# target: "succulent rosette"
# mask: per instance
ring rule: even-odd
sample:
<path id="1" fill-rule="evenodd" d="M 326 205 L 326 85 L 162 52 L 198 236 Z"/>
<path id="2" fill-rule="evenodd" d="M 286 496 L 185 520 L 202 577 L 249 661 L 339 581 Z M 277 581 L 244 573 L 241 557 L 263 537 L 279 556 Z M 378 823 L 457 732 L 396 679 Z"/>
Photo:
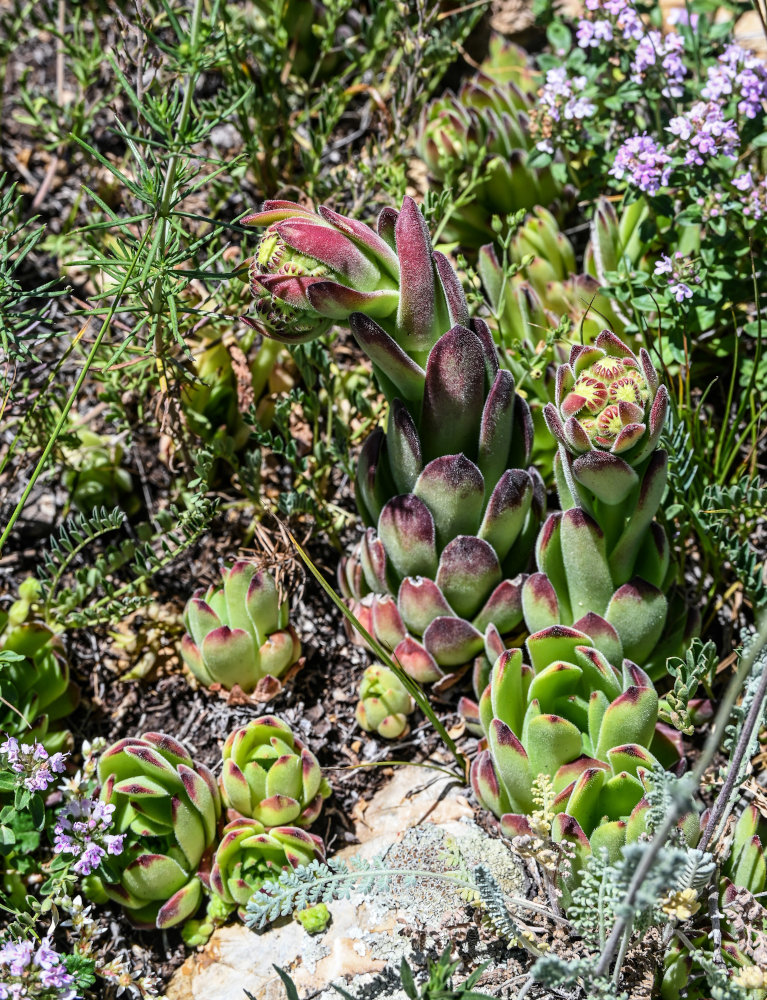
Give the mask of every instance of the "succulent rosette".
<path id="1" fill-rule="evenodd" d="M 276 878 L 283 869 L 308 865 L 315 860 L 325 862 L 324 844 L 320 838 L 297 827 L 283 826 L 267 830 L 258 820 L 242 818 L 225 825 L 222 839 L 216 851 L 210 878 L 210 888 L 225 904 L 243 909 L 254 892 L 267 881 Z"/>
<path id="2" fill-rule="evenodd" d="M 267 828 L 288 825 L 309 827 L 320 814 L 323 801 L 332 792 L 317 759 L 293 733 L 288 725 L 274 716 L 262 716 L 233 731 L 226 740 L 223 749 L 223 768 L 221 778 L 221 790 L 225 805 L 244 817 L 257 820 Z"/>
<path id="3" fill-rule="evenodd" d="M 321 206 L 317 213 L 290 201 L 267 201 L 262 210 L 242 220 L 246 224 L 266 227 L 250 264 L 250 281 L 257 314 L 246 321 L 264 334 L 288 344 L 312 340 L 326 332 L 334 322 L 347 320 L 355 312 L 377 319 L 400 348 L 417 359 L 426 355 L 440 334 L 452 323 L 469 320 L 460 284 L 445 255 L 433 252 L 426 223 L 414 200 L 406 196 L 400 212 L 387 208 L 380 213 L 376 229 Z"/>
<path id="4" fill-rule="evenodd" d="M 195 762 L 182 744 L 164 733 L 146 733 L 141 738 L 120 740 L 105 751 L 99 760 L 100 800 L 112 808 L 113 833 L 125 835 L 123 851 L 119 856 L 109 859 L 107 872 L 86 879 L 87 892 L 96 899 L 108 898 L 121 904 L 127 911 L 132 921 L 142 927 L 168 928 L 183 922 L 198 910 L 208 878 L 209 855 L 216 840 L 217 824 L 221 811 L 221 801 L 216 780 L 207 768 Z"/>
<path id="5" fill-rule="evenodd" d="M 0 642 L 0 651 L 17 655 L 0 662 L 0 694 L 4 700 L 0 705 L 0 731 L 12 736 L 24 737 L 25 742 L 40 742 L 51 755 L 66 748 L 71 742 L 71 733 L 62 726 L 62 722 L 78 705 L 80 694 L 78 686 L 71 680 L 69 667 L 60 637 L 44 624 L 32 621 L 25 621 L 7 628 Z"/>
<path id="6" fill-rule="evenodd" d="M 610 331 L 602 331 L 593 346 L 573 346 L 568 363 L 558 368 L 555 402 L 544 407 L 544 418 L 560 446 L 555 468 L 562 511 L 548 516 L 535 546 L 538 571 L 525 581 L 522 598 L 526 624 L 532 632 L 554 624 L 582 626 L 599 646 L 605 636 L 617 631 L 624 654 L 654 674 L 694 631 L 698 622 L 678 598 L 665 596 L 674 576 L 666 533 L 654 519 L 666 487 L 667 454 L 657 447 L 668 407 L 668 392 L 660 382 L 645 350 L 637 356 Z"/>
<path id="7" fill-rule="evenodd" d="M 574 843 L 576 854 L 575 872 L 588 851 L 605 848 L 613 860 L 627 841 L 635 840 L 644 829 L 646 779 L 656 761 L 669 767 L 679 759 L 678 739 L 658 720 L 659 698 L 647 673 L 626 658 L 619 670 L 596 648 L 589 636 L 577 629 L 554 626 L 530 636 L 526 643 L 530 665 L 523 663 L 522 649 L 507 649 L 494 664 L 489 684 L 480 700 L 480 716 L 487 738 L 472 766 L 472 787 L 482 804 L 500 818 L 502 830 L 509 836 L 532 835 L 529 817 L 534 809 L 534 786 L 540 775 L 549 779 L 554 793 L 552 839 Z"/>
<path id="8" fill-rule="evenodd" d="M 450 218 L 444 231 L 446 239 L 458 241 L 467 250 L 476 249 L 487 240 L 496 238 L 491 224 L 493 216 L 501 217 L 540 205 L 550 205 L 565 192 L 548 167 L 531 169 L 526 162 L 532 147 L 528 124 L 528 114 L 534 103 L 541 78 L 531 67 L 523 49 L 494 35 L 489 55 L 475 76 L 462 85 L 457 94 L 449 90 L 427 106 L 421 119 L 417 149 L 428 167 L 431 183 L 437 189 L 445 183 L 460 188 L 472 183 L 472 197 L 467 203 L 452 207 Z"/>
<path id="9" fill-rule="evenodd" d="M 182 657 L 194 676 L 205 686 L 218 684 L 228 691 L 237 686 L 245 693 L 254 692 L 258 700 L 266 700 L 281 689 L 279 678 L 300 659 L 301 647 L 294 629 L 288 623 L 287 600 L 281 603 L 274 578 L 265 570 L 260 571 L 251 563 L 240 559 L 230 569 L 222 569 L 223 584 L 197 591 L 186 605 L 184 619 L 187 631 L 181 642 Z"/>
<path id="10" fill-rule="evenodd" d="M 378 662 L 366 667 L 361 681 L 359 691 L 359 700 L 355 714 L 357 722 L 363 730 L 376 733 L 383 738 L 397 739 L 406 735 L 408 728 L 407 716 L 415 709 L 414 700 L 395 673 Z"/>
<path id="11" fill-rule="evenodd" d="M 438 340 L 419 374 L 421 407 L 393 400 L 386 432 L 379 429 L 368 438 L 360 456 L 357 480 L 358 506 L 364 519 L 371 525 L 350 559 L 341 564 L 340 576 L 343 593 L 356 601 L 356 611 L 414 679 L 426 683 L 451 679 L 478 658 L 484 664 L 486 643 L 491 663 L 521 619 L 519 573 L 526 569 L 545 501 L 542 483 L 535 469 L 526 469 L 532 442 L 532 427 L 528 405 L 515 393 L 513 375 L 501 367 L 486 324 L 475 319 L 471 329 L 456 325 Z M 355 333 L 372 321 L 357 316 L 352 320 Z"/>

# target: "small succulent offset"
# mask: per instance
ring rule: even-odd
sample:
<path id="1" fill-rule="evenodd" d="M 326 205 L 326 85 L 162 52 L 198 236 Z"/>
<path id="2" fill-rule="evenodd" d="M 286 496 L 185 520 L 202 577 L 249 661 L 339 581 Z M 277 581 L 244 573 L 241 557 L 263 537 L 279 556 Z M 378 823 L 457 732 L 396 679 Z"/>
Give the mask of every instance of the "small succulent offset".
<path id="1" fill-rule="evenodd" d="M 7 613 L 0 613 L 0 630 L 4 629 L 0 638 L 0 694 L 4 700 L 0 705 L 0 730 L 12 736 L 23 737 L 25 742 L 40 742 L 50 754 L 68 748 L 72 735 L 60 724 L 76 707 L 79 701 L 79 688 L 72 680 L 60 637 L 44 624 L 28 619 L 34 602 L 39 593 L 39 583 L 31 578 L 20 585 L 20 598 Z"/>
<path id="2" fill-rule="evenodd" d="M 529 817 L 534 808 L 534 786 L 542 775 L 551 780 L 554 795 L 551 837 L 555 842 L 568 841 L 574 846 L 575 858 L 572 874 L 576 874 L 588 852 L 605 848 L 611 861 L 618 858 L 622 846 L 645 832 L 646 781 L 657 761 L 668 767 L 679 761 L 678 745 L 658 719 L 658 696 L 648 675 L 634 663 L 624 658 L 621 671 L 611 664 L 584 632 L 555 625 L 527 638 L 530 665 L 524 664 L 522 649 L 509 649 L 496 660 L 489 684 L 480 701 L 480 714 L 487 741 L 472 765 L 472 785 L 479 800 L 501 820 L 501 827 L 508 837 L 534 834 Z"/>
<path id="3" fill-rule="evenodd" d="M 203 886 L 207 884 L 211 850 L 216 841 L 221 802 L 215 778 L 206 767 L 195 763 L 184 746 L 165 733 L 146 733 L 141 738 L 120 740 L 102 753 L 98 768 L 101 801 L 114 807 L 112 814 L 115 835 L 125 834 L 122 854 L 102 866 L 99 873 L 86 880 L 87 892 L 98 901 L 109 898 L 121 904 L 137 926 L 163 929 L 180 924 L 196 912 L 203 898 Z"/>
<path id="4" fill-rule="evenodd" d="M 679 643 L 695 630 L 695 619 L 665 596 L 673 577 L 668 540 L 662 526 L 653 520 L 666 486 L 667 454 L 657 447 L 668 405 L 668 395 L 643 348 L 638 357 L 610 331 L 604 330 L 592 346 L 574 345 L 568 362 L 558 368 L 555 401 L 544 408 L 544 418 L 560 446 L 555 469 L 562 512 L 550 514 L 535 545 L 538 571 L 525 581 L 522 598 L 526 624 L 533 632 L 557 623 L 584 629 L 599 646 L 602 636 L 619 635 L 624 655 L 653 671 L 662 669 L 666 656 L 677 652 Z"/>
<path id="5" fill-rule="evenodd" d="M 379 214 L 377 230 L 320 205 L 318 214 L 292 201 L 267 201 L 261 211 L 242 220 L 246 224 L 267 227 L 250 262 L 250 280 L 257 316 L 246 321 L 264 334 L 286 343 L 302 343 L 324 334 L 335 321 L 347 320 L 355 312 L 377 319 L 399 347 L 417 360 L 424 358 L 442 332 L 454 323 L 469 321 L 459 280 L 444 255 L 433 252 L 425 221 L 415 202 L 406 196 L 400 213 L 388 207 Z"/>
<path id="6" fill-rule="evenodd" d="M 265 570 L 260 571 L 251 563 L 240 559 L 229 569 L 222 569 L 223 584 L 197 591 L 186 605 L 184 619 L 187 631 L 181 642 L 182 657 L 194 676 L 205 686 L 217 684 L 228 691 L 237 686 L 247 694 L 254 692 L 258 700 L 267 700 L 281 689 L 279 678 L 300 659 L 301 647 L 294 629 L 288 623 L 288 601 L 280 603 L 277 586 L 272 576 Z"/>
<path id="7" fill-rule="evenodd" d="M 304 866 L 316 861 L 325 862 L 325 850 L 321 838 L 296 827 L 282 826 L 267 830 L 261 823 L 254 819 L 241 818 L 224 826 L 223 837 L 216 851 L 210 878 L 210 888 L 222 902 L 231 907 L 239 907 L 242 911 L 253 894 L 264 882 L 275 878 L 283 868 Z"/>
<path id="8" fill-rule="evenodd" d="M 418 410 L 396 399 L 391 404 L 387 430 L 376 429 L 363 446 L 357 474 L 358 507 L 370 527 L 340 571 L 341 588 L 380 642 L 392 650 L 403 668 L 418 682 L 446 682 L 477 659 L 488 668 L 503 647 L 501 638 L 512 632 L 521 622 L 520 581 L 513 579 L 526 568 L 545 503 L 543 484 L 535 469 L 526 469 L 533 437 L 529 407 L 515 391 L 513 375 L 501 368 L 487 325 L 476 319 L 470 329 L 457 324 L 439 339 L 429 354 L 425 372 L 417 376 L 422 385 L 422 404 Z M 373 324 L 369 319 L 353 317 L 353 328 Z M 486 643 L 492 651 L 486 662 Z"/>
<path id="9" fill-rule="evenodd" d="M 221 778 L 221 788 L 224 804 L 241 816 L 256 820 L 265 827 L 288 826 L 309 827 L 319 816 L 323 802 L 332 792 L 316 758 L 293 733 L 288 725 L 274 716 L 262 716 L 235 730 L 228 737 L 223 748 L 223 768 Z"/>
<path id="10" fill-rule="evenodd" d="M 528 126 L 528 114 L 541 81 L 539 74 L 530 67 L 526 52 L 495 35 L 490 42 L 490 53 L 477 74 L 464 84 L 456 94 L 448 90 L 425 109 L 421 120 L 418 149 L 427 166 L 434 186 L 448 184 L 459 192 L 473 183 L 470 200 L 453 207 L 445 232 L 446 238 L 457 240 L 466 250 L 475 250 L 489 238 L 493 238 L 492 218 L 505 216 L 537 205 L 548 206 L 563 194 L 563 188 L 548 166 L 538 169 L 528 167 L 527 160 L 532 144 Z"/>
<path id="11" fill-rule="evenodd" d="M 378 662 L 366 667 L 359 688 L 359 699 L 355 714 L 356 720 L 362 729 L 369 732 L 373 731 L 383 738 L 396 739 L 403 737 L 408 731 L 407 716 L 415 709 L 414 700 L 395 673 Z"/>

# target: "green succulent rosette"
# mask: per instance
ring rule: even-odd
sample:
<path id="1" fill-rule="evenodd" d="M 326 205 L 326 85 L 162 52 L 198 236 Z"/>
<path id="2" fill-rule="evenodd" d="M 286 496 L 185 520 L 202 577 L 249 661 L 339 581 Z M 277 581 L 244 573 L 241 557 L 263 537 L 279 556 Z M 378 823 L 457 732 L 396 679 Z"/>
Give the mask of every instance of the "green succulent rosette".
<path id="1" fill-rule="evenodd" d="M 0 704 L 0 731 L 28 742 L 41 742 L 50 755 L 66 749 L 71 745 L 71 734 L 62 724 L 79 703 L 80 690 L 71 677 L 61 638 L 41 622 L 18 620 L 27 615 L 30 606 L 23 598 L 12 607 L 10 615 L 0 616 L 0 652 L 10 654 L 0 660 L 0 693 L 4 701 Z M 36 592 L 36 580 L 21 585 Z"/>
<path id="2" fill-rule="evenodd" d="M 137 926 L 163 929 L 178 925 L 194 915 L 202 901 L 209 877 L 210 856 L 217 839 L 217 825 L 222 808 L 216 780 L 206 767 L 195 763 L 184 746 L 167 734 L 150 732 L 137 739 L 127 738 L 115 743 L 102 754 L 98 766 L 101 802 L 115 807 L 112 816 L 114 833 L 125 835 L 123 852 L 108 862 L 112 880 L 107 875 L 91 876 L 86 881 L 86 891 L 95 899 L 110 899 L 122 905 Z"/>
<path id="3" fill-rule="evenodd" d="M 197 591 L 186 605 L 184 619 L 187 630 L 181 644 L 182 657 L 194 676 L 205 686 L 217 684 L 228 691 L 237 686 L 247 694 L 254 692 L 259 700 L 267 700 L 281 689 L 280 677 L 300 659 L 301 647 L 296 632 L 288 623 L 288 602 L 280 602 L 276 584 L 272 575 L 241 559 L 228 569 L 222 569 L 223 584 Z"/>
<path id="4" fill-rule="evenodd" d="M 287 826 L 309 827 L 319 816 L 324 799 L 332 793 L 317 759 L 293 733 L 288 725 L 274 716 L 266 715 L 253 720 L 232 732 L 224 743 L 221 788 L 224 804 L 240 816 L 257 820 L 266 827 Z"/>
<path id="5" fill-rule="evenodd" d="M 365 669 L 359 688 L 359 701 L 356 708 L 355 717 L 357 722 L 363 730 L 376 733 L 385 739 L 397 739 L 406 735 L 408 728 L 407 716 L 412 713 L 415 707 L 413 698 L 393 671 L 378 663 L 374 663 Z"/>
<path id="6" fill-rule="evenodd" d="M 619 670 L 595 646 L 586 633 L 556 625 L 530 636 L 526 644 L 530 664 L 524 663 L 522 649 L 509 649 L 497 659 L 478 709 L 486 738 L 472 766 L 471 783 L 479 801 L 499 818 L 506 836 L 533 835 L 530 818 L 535 808 L 534 789 L 543 776 L 554 793 L 551 836 L 554 841 L 566 840 L 574 845 L 576 859 L 571 875 L 576 876 L 590 851 L 605 849 L 610 859 L 618 859 L 623 844 L 635 840 L 645 829 L 647 779 L 655 765 L 672 766 L 680 759 L 680 744 L 676 734 L 658 721 L 659 697 L 647 673 L 626 658 Z M 691 841 L 697 837 L 697 816 L 685 820 Z"/>
<path id="7" fill-rule="evenodd" d="M 325 851 L 322 839 L 297 827 L 277 827 L 267 830 L 258 820 L 242 818 L 229 823 L 224 829 L 221 841 L 216 851 L 210 878 L 210 888 L 222 902 L 243 911 L 249 899 L 265 882 L 276 878 L 283 869 L 308 865 L 315 860 L 325 862 Z"/>

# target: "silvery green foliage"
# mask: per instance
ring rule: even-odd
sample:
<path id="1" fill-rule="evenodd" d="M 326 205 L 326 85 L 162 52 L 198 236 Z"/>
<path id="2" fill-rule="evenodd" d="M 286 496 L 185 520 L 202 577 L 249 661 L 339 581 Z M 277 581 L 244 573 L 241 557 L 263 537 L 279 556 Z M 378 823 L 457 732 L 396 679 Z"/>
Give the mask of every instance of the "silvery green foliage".
<path id="1" fill-rule="evenodd" d="M 268 923 L 280 917 L 316 904 L 350 897 L 353 892 L 371 893 L 385 891 L 394 873 L 384 863 L 383 857 L 376 857 L 370 860 L 355 858 L 348 863 L 334 857 L 326 863 L 315 861 L 299 868 L 282 871 L 276 879 L 265 883 L 251 898 L 247 905 L 245 922 L 252 928 L 261 929 Z M 404 873 L 405 884 L 413 884 L 415 877 Z M 396 875 L 400 878 L 404 874 L 397 871 Z"/>
<path id="2" fill-rule="evenodd" d="M 565 987 L 574 988 L 579 991 L 576 995 L 586 996 L 590 1000 L 630 1000 L 628 993 L 616 993 L 615 985 L 607 978 L 596 978 L 594 974 L 594 965 L 590 959 L 583 959 L 568 961 L 551 954 L 539 958 L 530 972 L 536 981 L 550 988 Z"/>
<path id="3" fill-rule="evenodd" d="M 762 673 L 767 667 L 767 650 L 763 650 L 756 660 L 749 674 L 740 703 L 733 707 L 732 716 L 734 720 L 725 730 L 725 737 L 722 744 L 723 753 L 729 754 L 738 744 L 743 728 L 744 723 L 751 709 L 759 687 Z M 743 758 L 743 768 L 747 767 L 749 762 L 756 752 L 759 733 L 761 726 L 757 724 L 753 729 L 748 746 Z M 750 644 L 756 640 L 756 636 L 752 635 L 747 638 L 741 651 L 741 657 L 748 652 Z M 762 711 L 764 713 L 764 705 Z"/>
<path id="4" fill-rule="evenodd" d="M 669 887 L 675 885 L 680 872 L 684 870 L 687 862 L 687 850 L 671 846 L 665 846 L 657 852 L 650 870 L 636 893 L 633 904 L 629 905 L 623 900 L 617 903 L 615 910 L 617 916 L 621 916 L 632 922 L 649 921 L 656 906 L 668 893 Z M 622 861 L 615 865 L 616 877 L 627 888 L 644 855 L 651 848 L 651 841 L 642 841 L 624 846 Z"/>
<path id="5" fill-rule="evenodd" d="M 718 656 L 715 644 L 709 640 L 705 644 L 697 637 L 692 640 L 683 657 L 672 656 L 667 659 L 666 668 L 674 681 L 673 689 L 665 697 L 670 709 L 669 720 L 678 730 L 688 735 L 693 735 L 695 722 L 689 711 L 689 702 L 695 695 L 701 682 L 707 682 L 713 676 L 718 660 Z"/>
<path id="6" fill-rule="evenodd" d="M 567 914 L 574 928 L 589 948 L 596 950 L 603 947 L 615 919 L 616 909 L 625 894 L 626 885 L 617 878 L 616 865 L 609 863 L 606 850 L 591 855 L 582 871 L 578 885 L 572 891 L 570 904 L 567 910 Z"/>
<path id="7" fill-rule="evenodd" d="M 661 826 L 663 822 L 673 809 L 680 817 L 695 810 L 694 793 L 697 786 L 689 773 L 678 778 L 671 772 L 665 770 L 662 766 L 657 765 L 653 767 L 648 785 L 647 797 L 649 808 L 646 817 L 647 831 L 651 833 Z"/>
<path id="8" fill-rule="evenodd" d="M 483 864 L 479 864 L 470 872 L 484 907 L 484 916 L 497 934 L 511 944 L 516 944 L 523 935 L 522 929 L 513 919 L 509 913 L 506 904 L 503 891 L 487 866 Z"/>

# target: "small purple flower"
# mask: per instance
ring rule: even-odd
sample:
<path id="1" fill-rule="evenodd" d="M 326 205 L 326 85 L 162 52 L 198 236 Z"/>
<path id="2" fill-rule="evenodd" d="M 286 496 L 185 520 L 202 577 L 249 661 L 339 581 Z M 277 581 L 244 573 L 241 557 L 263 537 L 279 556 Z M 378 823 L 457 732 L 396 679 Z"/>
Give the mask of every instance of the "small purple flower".
<path id="1" fill-rule="evenodd" d="M 745 192 L 751 190 L 754 186 L 753 178 L 750 169 L 749 169 L 732 180 L 733 185 L 738 191 Z"/>
<path id="2" fill-rule="evenodd" d="M 692 298 L 693 293 L 689 286 L 681 282 L 674 283 L 668 287 L 678 303 L 680 303 L 686 299 Z"/>
<path id="3" fill-rule="evenodd" d="M 609 173 L 620 181 L 625 177 L 640 190 L 651 195 L 657 194 L 661 187 L 667 184 L 670 171 L 671 158 L 666 150 L 645 133 L 640 135 L 629 137 L 617 151 L 614 163 Z"/>
<path id="4" fill-rule="evenodd" d="M 602 42 L 611 42 L 613 39 L 613 28 L 610 22 L 606 20 L 585 20 L 580 20 L 576 33 L 577 42 L 580 48 L 598 48 Z"/>
<path id="5" fill-rule="evenodd" d="M 52 946 L 50 939 L 46 938 L 36 948 L 32 941 L 9 942 L 0 949 L 0 1000 L 74 1000 L 78 993 L 73 986 L 74 976 L 67 972 L 61 956 Z"/>
<path id="6" fill-rule="evenodd" d="M 668 273 L 669 275 L 673 270 L 673 266 L 671 260 L 667 255 L 663 254 L 660 259 L 655 265 L 654 272 L 657 275 Z"/>
<path id="7" fill-rule="evenodd" d="M 112 825 L 115 806 L 85 796 L 70 799 L 57 815 L 57 822 L 54 828 L 54 852 L 64 854 L 69 854 L 77 858 L 72 869 L 81 876 L 90 875 L 98 868 L 106 854 L 119 855 L 124 848 L 124 835 L 115 835 L 107 833 Z"/>
<path id="8" fill-rule="evenodd" d="M 678 146 L 687 145 L 684 162 L 688 165 L 704 165 L 706 159 L 721 155 L 735 157 L 740 144 L 740 138 L 732 120 L 726 120 L 721 106 L 714 101 L 698 101 L 685 114 L 672 118 L 667 130 L 678 139 Z"/>

